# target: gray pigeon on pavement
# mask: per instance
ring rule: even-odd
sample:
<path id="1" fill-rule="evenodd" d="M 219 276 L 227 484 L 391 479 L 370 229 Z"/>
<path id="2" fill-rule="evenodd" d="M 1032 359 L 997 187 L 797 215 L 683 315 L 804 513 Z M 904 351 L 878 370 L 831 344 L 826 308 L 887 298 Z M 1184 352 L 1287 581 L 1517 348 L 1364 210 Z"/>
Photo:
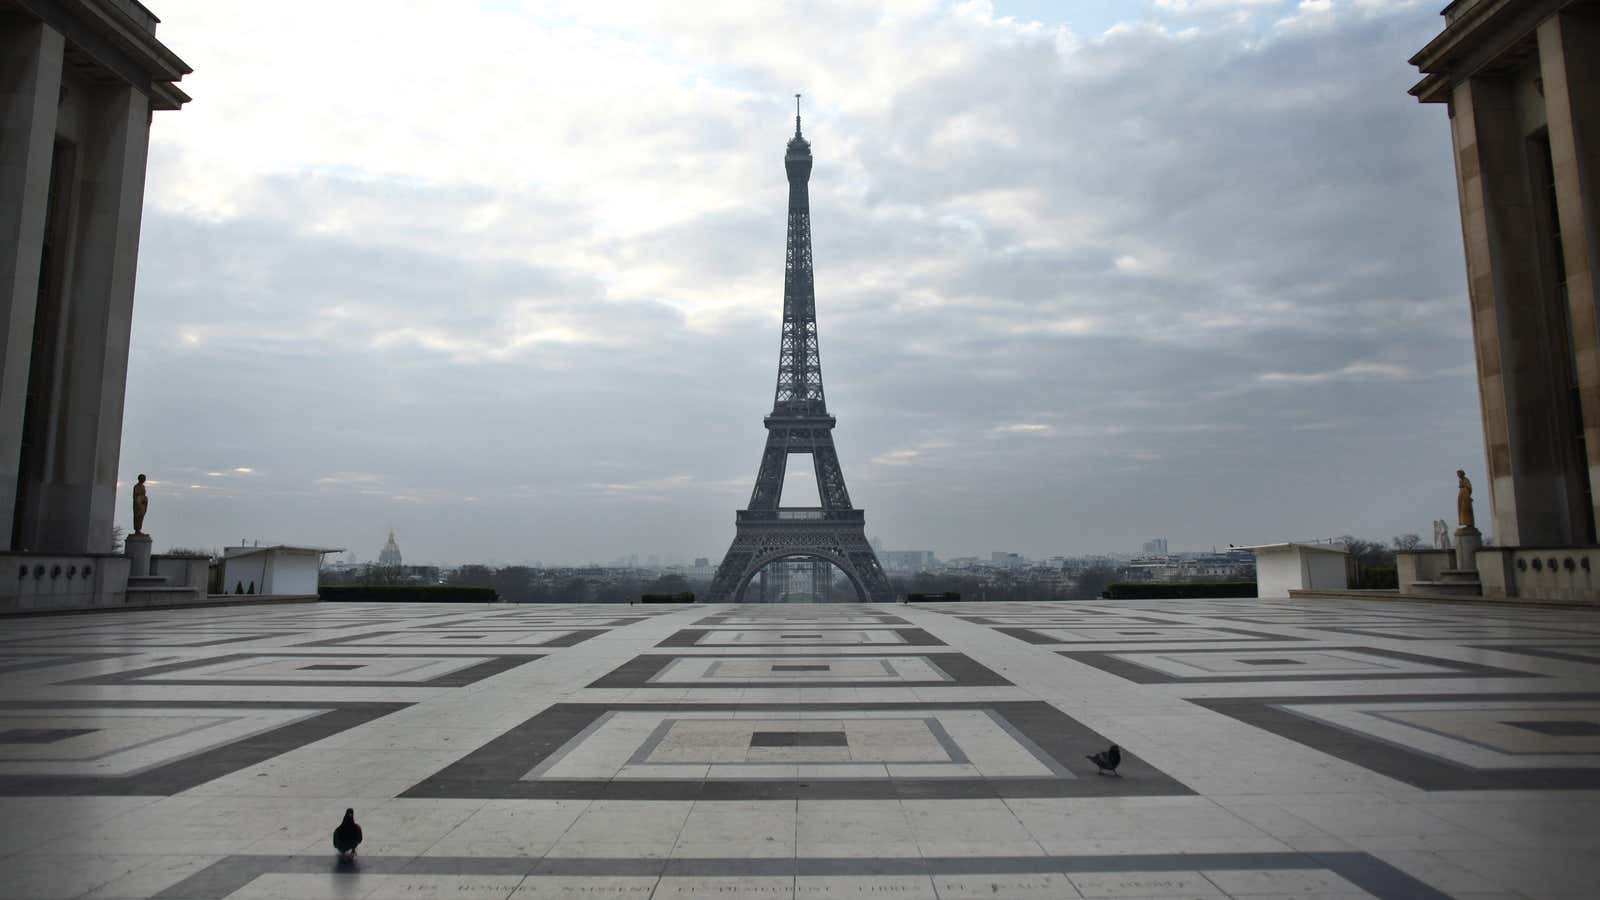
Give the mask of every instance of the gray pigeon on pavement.
<path id="1" fill-rule="evenodd" d="M 353 809 L 347 809 L 342 821 L 333 834 L 333 844 L 341 857 L 354 856 L 357 846 L 361 843 L 363 836 L 361 827 L 355 822 Z"/>
<path id="2" fill-rule="evenodd" d="M 1108 771 L 1113 775 L 1117 775 L 1116 771 L 1121 761 L 1121 752 L 1119 747 L 1113 743 L 1106 751 L 1086 756 L 1089 760 L 1097 765 L 1098 769 L 1097 774 L 1104 774 Z"/>

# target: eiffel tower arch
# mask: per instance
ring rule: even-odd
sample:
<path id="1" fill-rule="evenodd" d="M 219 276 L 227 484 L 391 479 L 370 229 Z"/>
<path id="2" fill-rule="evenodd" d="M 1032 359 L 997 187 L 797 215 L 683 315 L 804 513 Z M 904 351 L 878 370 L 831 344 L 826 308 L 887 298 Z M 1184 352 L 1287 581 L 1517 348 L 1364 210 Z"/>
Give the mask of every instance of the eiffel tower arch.
<path id="1" fill-rule="evenodd" d="M 774 407 L 764 421 L 768 434 L 749 504 L 736 513 L 736 532 L 732 545 L 717 570 L 707 597 L 712 602 L 741 602 L 752 579 L 768 564 L 786 560 L 826 561 L 844 573 L 861 601 L 887 602 L 893 599 L 891 587 L 865 534 L 864 511 L 852 506 L 831 434 L 837 420 L 826 411 L 816 324 L 808 186 L 812 165 L 810 145 L 802 136 L 797 94 L 796 132 L 786 147 L 785 163 L 789 192 L 782 331 Z M 818 485 L 819 507 L 795 508 L 779 506 L 790 456 L 810 456 Z"/>

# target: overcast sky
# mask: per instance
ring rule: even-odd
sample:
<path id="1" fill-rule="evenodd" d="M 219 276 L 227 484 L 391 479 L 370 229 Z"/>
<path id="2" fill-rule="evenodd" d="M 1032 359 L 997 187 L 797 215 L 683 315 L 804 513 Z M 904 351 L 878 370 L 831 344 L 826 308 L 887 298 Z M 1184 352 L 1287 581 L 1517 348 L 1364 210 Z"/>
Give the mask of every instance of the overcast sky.
<path id="1" fill-rule="evenodd" d="M 182 112 L 157 114 L 152 134 L 120 478 L 152 477 L 149 527 L 160 549 L 260 539 L 344 547 L 372 560 L 393 526 L 408 562 L 585 562 L 635 553 L 720 558 L 752 485 L 775 381 L 785 233 L 784 151 L 799 91 L 816 160 L 811 191 L 823 372 L 850 494 L 886 547 L 955 556 L 1006 549 L 1033 556 L 1130 551 L 1160 535 L 1176 550 L 1353 533 L 1383 540 L 1451 516 L 1457 466 L 1481 484 L 1484 459 L 1446 114 L 1405 94 L 1417 76 L 1405 60 L 1440 29 L 1439 0 L 1183 0 L 837 3 L 688 3 L 152 1 L 162 39 L 193 67 Z"/>

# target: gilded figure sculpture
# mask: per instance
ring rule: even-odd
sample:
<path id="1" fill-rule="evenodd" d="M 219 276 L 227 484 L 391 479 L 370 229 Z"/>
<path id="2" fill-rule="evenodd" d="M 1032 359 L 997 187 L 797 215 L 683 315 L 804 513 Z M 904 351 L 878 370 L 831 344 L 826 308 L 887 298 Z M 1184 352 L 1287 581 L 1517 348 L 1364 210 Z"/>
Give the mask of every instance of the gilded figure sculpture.
<path id="1" fill-rule="evenodd" d="M 1475 521 L 1473 509 L 1472 484 L 1463 471 L 1458 469 L 1456 473 L 1458 477 L 1458 511 L 1459 527 L 1464 528 L 1475 528 Z"/>
<path id="2" fill-rule="evenodd" d="M 146 485 L 146 475 L 139 473 L 137 482 L 132 491 L 133 521 L 135 534 L 143 534 L 143 524 L 148 508 L 148 499 Z"/>

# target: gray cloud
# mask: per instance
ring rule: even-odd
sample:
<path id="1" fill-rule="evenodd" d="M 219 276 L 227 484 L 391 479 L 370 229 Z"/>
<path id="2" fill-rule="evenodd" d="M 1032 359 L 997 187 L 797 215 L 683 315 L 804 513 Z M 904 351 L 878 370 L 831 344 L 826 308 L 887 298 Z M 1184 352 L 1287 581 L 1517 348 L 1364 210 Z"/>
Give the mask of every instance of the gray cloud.
<path id="1" fill-rule="evenodd" d="M 196 65 L 195 108 L 156 121 L 122 470 L 156 476 L 157 541 L 209 545 L 244 536 L 345 545 L 372 556 L 391 522 L 416 560 L 589 560 L 631 552 L 717 556 L 750 487 L 771 395 L 782 291 L 784 95 L 807 87 L 817 162 L 812 191 L 824 371 L 851 493 L 887 544 L 955 555 L 1005 547 L 1035 554 L 1120 550 L 1161 534 L 1178 547 L 1355 533 L 1421 531 L 1449 505 L 1457 465 L 1478 476 L 1482 457 L 1445 117 L 1409 100 L 1406 57 L 1438 28 L 1431 9 L 1345 2 L 1305 29 L 1275 25 L 1292 7 L 1158 4 L 1143 22 L 1094 36 L 987 17 L 982 10 L 826 8 L 793 23 L 747 18 L 582 24 L 593 41 L 667 60 L 682 80 L 637 85 L 638 97 L 601 107 L 560 94 L 537 98 L 541 116 L 484 120 L 481 141 L 526 141 L 539 166 L 493 146 L 480 176 L 443 147 L 393 145 L 378 131 L 339 162 L 333 149 L 202 172 L 194 163 L 232 133 L 202 110 L 239 101 L 203 90 L 211 31 L 182 32 L 183 10 L 162 10 L 164 36 Z M 596 173 L 580 183 L 549 173 L 569 168 Z M 517 19 L 535 42 L 546 25 Z M 796 58 L 812 33 L 814 59 Z"/>

